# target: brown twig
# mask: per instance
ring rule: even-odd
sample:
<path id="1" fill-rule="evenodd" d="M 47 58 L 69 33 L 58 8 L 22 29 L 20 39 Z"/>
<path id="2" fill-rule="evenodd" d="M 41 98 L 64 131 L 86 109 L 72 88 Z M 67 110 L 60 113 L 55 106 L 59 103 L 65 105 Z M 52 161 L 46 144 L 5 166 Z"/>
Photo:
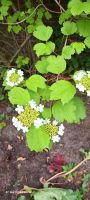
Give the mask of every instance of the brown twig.
<path id="1" fill-rule="evenodd" d="M 11 65 L 14 60 L 17 56 L 21 50 L 28 41 L 30 38 L 30 36 L 28 36 L 21 45 L 20 47 L 16 52 L 11 59 L 9 63 Z"/>
<path id="2" fill-rule="evenodd" d="M 52 13 L 59 14 L 62 12 L 55 11 L 48 8 L 46 6 L 43 2 L 42 0 L 40 0 L 40 1 L 45 9 L 50 12 Z"/>
<path id="3" fill-rule="evenodd" d="M 59 7 L 61 11 L 62 10 L 64 13 L 65 11 L 65 10 L 57 0 L 54 0 Z"/>

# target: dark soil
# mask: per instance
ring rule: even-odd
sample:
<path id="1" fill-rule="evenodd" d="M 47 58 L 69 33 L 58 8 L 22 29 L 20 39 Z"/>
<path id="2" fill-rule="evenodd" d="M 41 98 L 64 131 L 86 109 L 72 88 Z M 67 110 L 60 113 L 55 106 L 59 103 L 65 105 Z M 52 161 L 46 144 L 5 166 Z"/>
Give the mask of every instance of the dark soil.
<path id="1" fill-rule="evenodd" d="M 13 113 L 12 109 L 5 102 L 1 103 L 0 109 L 0 113 L 4 113 L 8 115 L 10 119 L 6 120 L 8 125 L 4 128 L 0 137 L 0 194 L 1 200 L 16 200 L 18 195 L 14 194 L 10 193 L 10 192 L 19 190 L 23 189 L 23 186 L 26 185 L 33 187 L 37 187 L 39 188 L 43 186 L 40 182 L 41 178 L 44 177 L 46 181 L 47 179 L 53 175 L 49 173 L 48 166 L 48 159 L 51 160 L 56 153 L 62 154 L 63 155 L 66 162 L 68 163 L 72 162 L 76 163 L 80 162 L 83 158 L 83 156 L 79 151 L 82 146 L 85 150 L 90 150 L 90 99 L 88 102 L 85 100 L 87 103 L 87 118 L 79 124 L 78 125 L 72 124 L 65 124 L 65 131 L 61 144 L 55 144 L 50 152 L 46 152 L 40 153 L 30 152 L 27 147 L 25 143 L 25 139 L 23 135 L 22 134 L 18 134 L 16 130 L 13 126 L 11 122 L 12 113 Z M 76 189 L 81 187 L 81 183 L 83 174 L 90 172 L 90 161 L 88 161 L 88 162 L 78 169 L 76 179 L 71 181 L 69 180 L 61 180 L 61 178 L 59 178 L 52 181 L 57 185 L 54 185 L 60 187 Z M 84 199 L 85 200 L 90 200 L 90 188 L 88 188 L 88 192 Z M 20 160 L 16 160 L 21 157 L 26 159 Z M 30 198 L 27 194 L 27 200 Z"/>

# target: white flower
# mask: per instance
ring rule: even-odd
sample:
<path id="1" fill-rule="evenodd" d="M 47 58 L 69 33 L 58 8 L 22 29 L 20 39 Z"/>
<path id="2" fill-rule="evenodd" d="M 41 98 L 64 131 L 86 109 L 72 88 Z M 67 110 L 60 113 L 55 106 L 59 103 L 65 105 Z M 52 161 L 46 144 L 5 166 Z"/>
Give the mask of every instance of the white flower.
<path id="1" fill-rule="evenodd" d="M 42 112 L 43 112 L 44 106 L 45 105 L 39 104 L 39 106 L 37 106 L 37 111 Z"/>
<path id="2" fill-rule="evenodd" d="M 27 133 L 28 132 L 28 128 L 26 126 L 22 126 L 22 129 L 23 133 Z"/>
<path id="3" fill-rule="evenodd" d="M 23 71 L 14 69 L 13 67 L 11 70 L 7 71 L 6 82 L 7 85 L 12 86 L 10 87 L 16 86 L 21 83 L 24 79 L 23 75 Z M 11 81 L 10 76 L 11 78 L 12 74 L 18 74 L 19 76 L 18 80 L 15 82 L 16 81 Z"/>
<path id="4" fill-rule="evenodd" d="M 36 103 L 34 100 L 30 100 L 32 101 L 29 101 L 29 106 L 30 104 L 31 108 L 36 109 L 37 108 Z"/>
<path id="5" fill-rule="evenodd" d="M 63 136 L 65 127 L 64 126 L 62 123 L 59 127 L 58 135 Z"/>
<path id="6" fill-rule="evenodd" d="M 17 128 L 17 129 L 19 132 L 22 128 L 22 123 L 15 117 L 13 117 L 12 120 L 13 125 Z"/>
<path id="7" fill-rule="evenodd" d="M 17 113 L 18 111 L 18 115 L 19 114 L 24 111 L 24 110 L 23 106 L 17 105 L 16 109 L 15 109 Z"/>
<path id="8" fill-rule="evenodd" d="M 7 71 L 7 76 L 10 77 L 12 73 L 15 73 L 15 69 L 13 68 Z"/>
<path id="9" fill-rule="evenodd" d="M 87 92 L 87 96 L 90 96 L 90 90 L 88 91 Z"/>
<path id="10" fill-rule="evenodd" d="M 76 88 L 80 89 L 78 90 L 82 92 L 83 92 L 87 89 L 80 83 L 78 84 L 76 84 Z"/>
<path id="11" fill-rule="evenodd" d="M 44 123 L 45 125 L 50 123 L 50 119 L 46 119 L 43 121 L 43 125 Z"/>
<path id="12" fill-rule="evenodd" d="M 9 86 L 13 87 L 15 84 L 9 80 L 6 79 L 7 83 L 8 86 L 9 84 Z"/>
<path id="13" fill-rule="evenodd" d="M 24 125 L 15 117 L 13 117 L 12 120 L 13 125 L 17 128 L 18 131 L 22 130 L 24 133 L 28 132 L 28 128 L 26 126 L 22 126 Z"/>
<path id="14" fill-rule="evenodd" d="M 38 128 L 43 125 L 44 120 L 41 118 L 36 118 L 38 119 L 34 120 L 34 125 L 37 129 Z"/>
<path id="15" fill-rule="evenodd" d="M 59 135 L 55 135 L 57 136 L 52 136 L 52 140 L 55 144 L 55 142 L 59 142 L 60 140 L 60 139 Z"/>
<path id="16" fill-rule="evenodd" d="M 74 75 L 74 79 L 77 81 L 80 81 L 85 74 L 86 76 L 86 72 L 82 71 L 78 71 L 78 73 Z"/>
<path id="17" fill-rule="evenodd" d="M 21 78 L 24 74 L 23 71 L 19 70 L 17 72 L 20 76 Z"/>
<path id="18" fill-rule="evenodd" d="M 59 123 L 55 120 L 53 120 L 52 124 L 55 125 L 57 125 Z"/>

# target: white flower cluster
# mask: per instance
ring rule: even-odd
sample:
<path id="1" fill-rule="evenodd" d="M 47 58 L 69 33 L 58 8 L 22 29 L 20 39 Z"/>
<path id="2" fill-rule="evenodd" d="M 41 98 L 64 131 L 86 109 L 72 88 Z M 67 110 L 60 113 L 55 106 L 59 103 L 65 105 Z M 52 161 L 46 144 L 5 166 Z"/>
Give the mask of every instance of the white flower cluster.
<path id="1" fill-rule="evenodd" d="M 60 140 L 60 136 L 63 136 L 65 127 L 64 126 L 63 124 L 59 125 L 59 127 L 58 125 L 58 123 L 55 119 L 52 123 L 52 125 L 53 125 L 58 126 L 58 127 L 58 129 L 57 135 L 52 136 L 51 138 L 53 142 L 53 143 L 61 141 Z M 34 125 L 37 129 L 38 128 L 43 125 L 50 124 L 51 123 L 50 119 L 43 120 L 45 119 L 41 118 L 38 118 L 34 121 Z"/>
<path id="2" fill-rule="evenodd" d="M 90 71 L 86 71 L 86 72 L 82 70 L 81 70 L 77 72 L 76 72 L 73 77 L 73 79 L 74 79 L 76 83 L 76 87 L 79 91 L 84 92 L 86 91 L 87 92 L 87 96 L 90 96 Z"/>
<path id="3" fill-rule="evenodd" d="M 32 125 L 32 122 L 35 127 L 37 130 L 40 126 L 44 126 L 46 129 L 47 130 L 48 128 L 48 134 L 50 134 L 51 140 L 54 142 L 52 143 L 59 142 L 60 140 L 60 136 L 63 136 L 64 130 L 64 126 L 63 124 L 59 125 L 58 126 L 58 122 L 55 120 L 51 121 L 50 119 L 46 119 L 40 118 L 37 114 L 36 116 L 36 120 L 35 117 L 31 119 L 35 119 L 31 122 Z M 15 110 L 18 114 L 18 116 L 17 117 L 13 117 L 12 120 L 13 125 L 17 128 L 18 131 L 22 130 L 25 134 L 26 133 L 28 132 L 30 127 L 29 124 L 30 126 L 30 121 L 29 121 L 30 119 L 31 121 L 30 116 L 32 117 L 34 117 L 30 115 L 28 116 L 27 112 L 29 111 L 25 111 L 25 107 L 23 106 L 17 105 L 16 109 Z M 45 105 L 39 104 L 38 106 L 34 100 L 32 100 L 27 103 L 29 104 L 25 106 L 30 106 L 35 113 L 36 110 L 36 115 L 38 112 L 38 114 L 42 112 L 43 112 L 44 106 Z M 22 114 L 23 116 L 25 120 L 26 121 L 21 120 Z M 26 126 L 25 122 L 28 122 Z M 28 119 L 29 116 L 29 120 Z"/>
<path id="4" fill-rule="evenodd" d="M 13 125 L 17 128 L 18 131 L 21 130 L 25 133 L 26 132 L 28 132 L 28 127 L 24 126 L 16 117 L 13 117 L 12 120 Z M 45 105 L 39 104 L 38 106 L 34 100 L 32 100 L 28 102 L 28 104 L 30 107 L 38 112 L 41 112 L 39 113 L 43 112 L 44 106 Z M 42 125 L 44 124 L 41 123 L 42 119 L 38 118 L 35 120 L 34 119 L 34 124 L 36 128 L 38 128 Z M 19 114 L 23 112 L 23 114 L 25 110 L 23 106 L 17 105 L 16 109 L 14 110 Z"/>
<path id="5" fill-rule="evenodd" d="M 6 80 L 6 84 L 11 87 L 19 85 L 24 79 L 24 75 L 23 71 L 14 69 L 13 67 L 12 69 L 7 71 Z"/>

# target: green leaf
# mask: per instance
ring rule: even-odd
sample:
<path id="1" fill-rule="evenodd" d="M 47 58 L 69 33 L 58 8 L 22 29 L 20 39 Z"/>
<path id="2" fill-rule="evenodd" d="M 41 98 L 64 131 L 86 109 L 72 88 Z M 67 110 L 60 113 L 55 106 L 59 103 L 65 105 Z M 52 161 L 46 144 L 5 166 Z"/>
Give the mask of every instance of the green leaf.
<path id="1" fill-rule="evenodd" d="M 0 113 L 0 121 L 4 120 L 5 118 L 5 114 L 4 113 Z"/>
<path id="2" fill-rule="evenodd" d="M 83 50 L 84 52 L 85 47 L 84 43 L 80 42 L 75 42 L 70 45 L 75 49 L 75 50 L 77 54 L 80 54 Z"/>
<path id="3" fill-rule="evenodd" d="M 86 19 L 80 19 L 82 20 L 78 20 L 76 24 L 77 26 L 77 32 L 78 32 L 80 36 L 86 37 L 90 36 L 90 28 L 89 30 L 90 24 L 90 20 Z"/>
<path id="4" fill-rule="evenodd" d="M 73 101 L 75 106 L 76 106 L 76 112 L 75 110 L 76 120 L 75 118 L 74 123 L 79 123 L 81 119 L 82 120 L 85 119 L 86 115 L 86 108 L 84 104 L 84 103 L 80 97 L 74 97 L 72 101 Z"/>
<path id="5" fill-rule="evenodd" d="M 43 22 L 42 19 L 37 18 L 35 22 L 35 31 L 38 26 L 43 26 Z"/>
<path id="6" fill-rule="evenodd" d="M 31 99 L 33 99 L 38 105 L 40 101 L 40 97 L 39 93 L 34 92 L 30 90 L 30 95 Z"/>
<path id="7" fill-rule="evenodd" d="M 51 36 L 53 32 L 53 31 L 52 27 L 43 25 L 39 25 L 41 26 L 37 26 L 36 29 L 33 34 L 34 36 L 35 37 L 40 40 L 45 41 L 47 41 Z"/>
<path id="8" fill-rule="evenodd" d="M 18 56 L 16 60 L 16 63 L 19 68 L 21 68 L 23 66 L 28 65 L 30 60 L 29 57 L 22 56 Z"/>
<path id="9" fill-rule="evenodd" d="M 21 195 L 17 200 L 26 200 L 25 196 Z"/>
<path id="10" fill-rule="evenodd" d="M 44 108 L 43 113 L 42 111 L 42 116 L 46 119 L 50 119 L 51 117 L 51 108 Z"/>
<path id="11" fill-rule="evenodd" d="M 1 4 L 4 6 L 5 6 L 7 5 L 9 8 L 10 4 L 11 6 L 12 4 L 11 0 L 1 0 Z"/>
<path id="12" fill-rule="evenodd" d="M 63 122 L 64 120 L 70 123 L 79 123 L 82 118 L 83 120 L 86 116 L 86 109 L 82 100 L 80 97 L 74 97 L 73 99 L 64 105 L 59 101 L 54 104 L 52 108 L 53 117 L 58 121 Z"/>
<path id="13" fill-rule="evenodd" d="M 47 86 L 46 87 L 45 89 L 38 89 L 38 92 L 40 96 L 41 96 L 43 100 L 49 101 L 50 99 L 50 89 L 49 88 L 51 87 Z"/>
<path id="14" fill-rule="evenodd" d="M 0 87 L 0 100 L 1 102 L 4 98 L 4 95 L 2 93 L 2 89 Z"/>
<path id="15" fill-rule="evenodd" d="M 49 20 L 52 18 L 52 14 L 47 11 L 46 10 L 45 14 L 44 14 L 46 19 Z"/>
<path id="16" fill-rule="evenodd" d="M 37 92 L 38 87 L 39 88 L 43 88 L 42 89 L 46 88 L 46 84 L 45 83 L 46 79 L 41 76 L 36 74 L 37 75 L 32 75 L 31 77 L 26 80 L 26 84 L 27 88 L 35 92 Z"/>
<path id="17" fill-rule="evenodd" d="M 38 72 L 41 72 L 39 73 L 44 74 L 48 72 L 47 69 L 48 62 L 46 58 L 47 57 L 42 57 L 41 60 L 37 61 L 37 64 L 36 62 L 35 66 Z"/>
<path id="18" fill-rule="evenodd" d="M 79 0 L 71 0 L 68 5 L 68 7 L 70 10 L 73 16 L 76 16 L 81 14 L 84 10 L 84 4 Z"/>
<path id="19" fill-rule="evenodd" d="M 34 200 L 43 200 L 41 199 L 48 200 L 55 200 L 53 199 L 58 200 L 76 200 L 76 198 L 77 200 L 76 195 L 73 191 L 73 190 L 56 188 L 47 188 L 43 189 L 38 191 L 39 192 L 35 192 L 33 193 L 34 197 Z"/>
<path id="20" fill-rule="evenodd" d="M 66 59 L 71 59 L 71 54 L 72 56 L 75 52 L 74 48 L 68 45 L 66 46 L 64 46 L 62 52 L 62 56 Z"/>
<path id="21" fill-rule="evenodd" d="M 84 41 L 85 45 L 89 48 L 90 48 L 90 36 L 88 36 Z"/>
<path id="22" fill-rule="evenodd" d="M 16 87 L 12 88 L 10 92 L 8 92 L 9 101 L 13 104 L 24 105 L 26 105 L 30 99 L 30 95 L 28 91 L 29 90 L 24 89 L 20 87 Z"/>
<path id="23" fill-rule="evenodd" d="M 48 64 L 47 69 L 47 71 L 52 73 L 57 74 L 62 73 L 66 68 L 66 62 L 62 56 L 57 56 L 57 57 L 53 55 L 52 56 L 48 56 L 47 59 Z"/>
<path id="24" fill-rule="evenodd" d="M 69 9 L 64 12 L 62 12 L 59 18 L 59 24 L 61 25 L 64 21 L 69 19 L 72 15 Z"/>
<path id="25" fill-rule="evenodd" d="M 38 128 L 36 128 L 33 126 L 32 126 L 26 136 L 29 149 L 30 148 L 33 152 L 33 150 L 37 152 L 42 152 L 45 148 L 49 148 L 50 140 L 49 133 L 48 135 L 44 127 L 42 126 Z"/>
<path id="26" fill-rule="evenodd" d="M 28 33 L 33 33 L 35 29 L 35 26 L 31 24 L 27 26 L 27 29 Z"/>
<path id="27" fill-rule="evenodd" d="M 1 131 L 6 125 L 6 123 L 4 122 L 0 122 L 0 133 Z"/>
<path id="28" fill-rule="evenodd" d="M 85 174 L 82 180 L 83 182 L 82 187 L 83 193 L 89 192 L 88 191 L 88 182 L 90 177 L 90 173 L 86 174 Z"/>
<path id="29" fill-rule="evenodd" d="M 66 121 L 70 123 L 73 123 L 74 122 L 76 118 L 75 114 L 76 106 L 75 106 L 73 101 L 71 99 L 71 101 L 67 103 L 64 105 L 60 102 L 62 101 L 58 101 L 55 103 L 54 104 L 52 108 L 52 112 L 53 116 L 57 121 L 62 122 L 65 120 Z"/>
<path id="30" fill-rule="evenodd" d="M 52 84 L 52 86 L 50 88 L 51 92 L 50 97 L 51 100 L 57 100 L 61 99 L 61 101 L 63 104 L 67 103 L 72 99 L 76 92 L 76 88 L 68 81 L 64 80 L 60 80 L 60 81 L 55 82 L 57 83 Z"/>
<path id="31" fill-rule="evenodd" d="M 90 160 L 90 151 L 85 151 L 85 149 L 81 148 L 80 147 L 80 152 L 84 154 L 85 154 L 85 158 L 88 160 Z"/>
<path id="32" fill-rule="evenodd" d="M 85 2 L 83 3 L 84 7 L 84 11 L 86 14 L 90 14 L 90 2 Z"/>
<path id="33" fill-rule="evenodd" d="M 20 25 L 16 25 L 12 26 L 12 29 L 14 33 L 18 34 L 21 30 L 22 29 Z"/>
<path id="34" fill-rule="evenodd" d="M 41 43 L 37 43 L 39 44 L 34 45 L 34 50 L 35 50 L 38 57 L 42 55 L 48 55 L 52 53 L 53 51 L 54 53 L 55 48 L 55 44 L 54 43 L 50 41 L 50 42 L 45 43 L 47 44 Z"/>
<path id="35" fill-rule="evenodd" d="M 69 36 L 67 35 L 72 35 L 73 34 L 77 31 L 77 27 L 75 23 L 74 22 L 70 22 L 68 21 L 63 23 L 63 28 L 62 26 L 61 31 L 63 34 Z"/>

